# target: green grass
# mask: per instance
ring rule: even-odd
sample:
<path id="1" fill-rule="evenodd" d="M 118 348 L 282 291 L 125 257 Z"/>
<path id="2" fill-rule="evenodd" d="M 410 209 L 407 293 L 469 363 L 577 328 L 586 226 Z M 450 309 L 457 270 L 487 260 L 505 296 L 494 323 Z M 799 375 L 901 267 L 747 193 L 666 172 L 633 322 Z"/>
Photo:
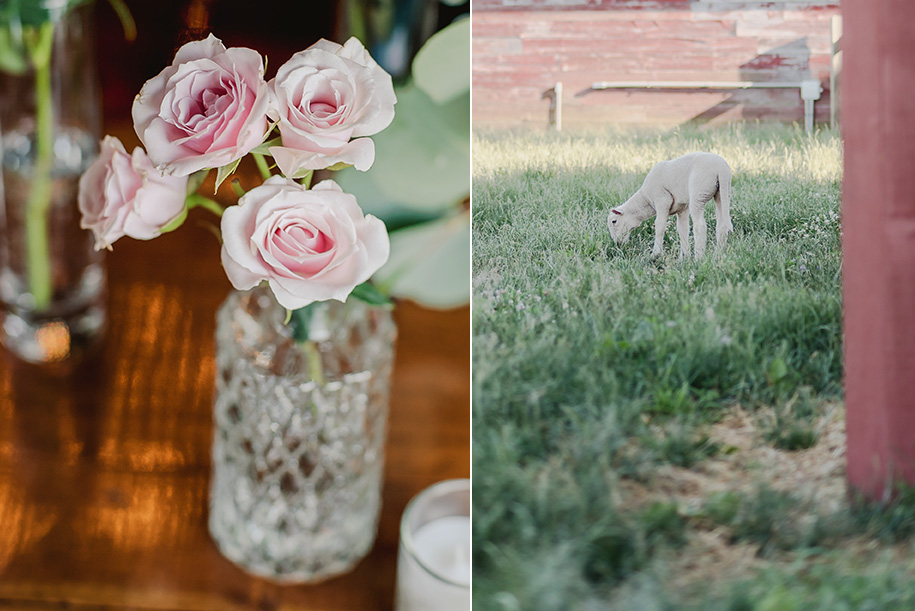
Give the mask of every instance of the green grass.
<path id="1" fill-rule="evenodd" d="M 839 552 L 830 552 L 819 558 L 804 559 L 786 568 L 763 570 L 756 577 L 733 584 L 725 594 L 710 598 L 692 607 L 698 611 L 891 611 L 915 608 L 915 582 L 911 577 L 911 567 L 883 558 L 872 564 L 866 564 L 852 555 Z M 678 609 L 684 608 L 668 601 L 659 608 Z"/>
<path id="2" fill-rule="evenodd" d="M 750 410 L 767 405 L 769 441 L 775 448 L 800 449 L 817 441 L 813 424 L 819 405 L 842 397 L 839 198 L 841 177 L 841 144 L 835 133 L 821 132 L 811 137 L 793 128 L 732 127 L 710 131 L 609 131 L 587 134 L 480 132 L 474 136 L 473 218 L 474 320 L 473 367 L 474 609 L 543 611 L 599 608 L 621 584 L 645 571 L 662 549 L 675 550 L 684 533 L 678 513 L 656 508 L 635 515 L 616 510 L 620 479 L 648 480 L 661 465 L 694 466 L 723 450 L 707 438 L 706 429 L 738 404 Z M 678 261 L 674 227 L 666 233 L 664 258 L 650 259 L 653 223 L 643 223 L 627 245 L 615 246 L 606 228 L 608 211 L 632 195 L 654 163 L 696 150 L 714 151 L 728 160 L 734 174 L 731 212 L 735 231 L 720 254 L 709 240 L 709 256 L 701 261 Z M 779 542 L 778 524 L 753 515 L 739 502 L 734 515 L 748 532 Z M 714 213 L 708 210 L 710 235 L 714 235 Z"/>

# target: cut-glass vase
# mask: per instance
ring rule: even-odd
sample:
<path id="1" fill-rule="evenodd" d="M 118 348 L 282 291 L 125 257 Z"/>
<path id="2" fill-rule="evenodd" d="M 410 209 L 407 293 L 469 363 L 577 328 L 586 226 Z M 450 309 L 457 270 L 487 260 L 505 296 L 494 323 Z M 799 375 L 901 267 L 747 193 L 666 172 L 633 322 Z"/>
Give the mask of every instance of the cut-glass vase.
<path id="1" fill-rule="evenodd" d="M 258 288 L 251 291 L 231 293 L 218 312 L 216 339 L 216 387 L 209 528 L 222 553 L 250 573 L 280 582 L 303 583 L 319 581 L 348 571 L 367 554 L 374 542 L 380 508 L 387 418 L 396 329 L 390 309 L 369 306 L 352 298 L 345 304 L 334 301 L 313 304 L 308 333 L 311 349 L 294 340 L 285 319 L 286 312 L 266 289 Z"/>

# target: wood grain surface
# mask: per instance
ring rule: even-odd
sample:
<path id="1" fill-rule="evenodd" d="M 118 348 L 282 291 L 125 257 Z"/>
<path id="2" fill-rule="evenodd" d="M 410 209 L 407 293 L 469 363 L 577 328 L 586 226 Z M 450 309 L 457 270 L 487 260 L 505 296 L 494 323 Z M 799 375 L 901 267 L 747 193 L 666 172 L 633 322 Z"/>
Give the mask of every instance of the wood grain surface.
<path id="1" fill-rule="evenodd" d="M 179 231 L 146 243 L 122 239 L 107 257 L 109 277 L 109 327 L 104 343 L 76 367 L 41 368 L 24 364 L 7 355 L 0 363 L 0 608 L 37 609 L 256 609 L 383 610 L 393 606 L 400 515 L 410 498 L 435 481 L 469 476 L 469 323 L 469 308 L 439 313 L 409 303 L 399 303 L 395 314 L 400 329 L 392 393 L 382 512 L 377 542 L 369 556 L 347 575 L 312 586 L 279 586 L 247 575 L 219 554 L 207 531 L 214 366 L 215 310 L 231 289 L 219 262 L 217 240 L 204 226 L 211 218 L 197 209 Z"/>

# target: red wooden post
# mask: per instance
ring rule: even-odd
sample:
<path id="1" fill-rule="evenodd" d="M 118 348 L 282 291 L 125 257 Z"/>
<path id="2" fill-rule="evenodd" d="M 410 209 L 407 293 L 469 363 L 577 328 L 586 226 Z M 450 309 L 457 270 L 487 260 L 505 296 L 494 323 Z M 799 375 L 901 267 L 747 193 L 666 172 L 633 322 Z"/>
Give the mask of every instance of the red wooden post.
<path id="1" fill-rule="evenodd" d="M 843 241 L 847 466 L 847 476 L 851 487 L 871 499 L 881 499 L 891 492 L 894 480 L 915 483 L 915 28 L 915 3 L 910 0 L 842 0 L 843 24 L 842 124 L 845 141 L 845 169 L 843 193 Z"/>

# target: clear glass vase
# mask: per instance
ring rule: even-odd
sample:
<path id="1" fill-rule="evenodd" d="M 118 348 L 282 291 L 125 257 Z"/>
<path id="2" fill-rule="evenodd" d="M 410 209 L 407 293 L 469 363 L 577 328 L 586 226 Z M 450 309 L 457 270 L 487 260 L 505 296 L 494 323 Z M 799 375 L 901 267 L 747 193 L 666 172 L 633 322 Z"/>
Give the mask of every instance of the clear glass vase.
<path id="1" fill-rule="evenodd" d="M 283 583 L 312 583 L 347 572 L 370 551 L 375 538 L 380 507 L 389 393 L 396 329 L 390 309 L 371 307 L 352 298 L 345 305 L 334 301 L 315 304 L 309 328 L 312 351 L 293 340 L 285 322 L 286 312 L 266 289 L 257 288 L 251 291 L 231 293 L 218 312 L 216 338 L 216 386 L 209 524 L 210 533 L 224 555 L 250 573 Z M 316 366 L 323 381 L 314 381 Z"/>
<path id="2" fill-rule="evenodd" d="M 105 320 L 105 277 L 101 253 L 95 252 L 90 232 L 80 228 L 77 195 L 79 178 L 97 154 L 100 125 L 100 99 L 94 51 L 94 27 L 92 5 L 61 0 L 39 0 L 12 5 L 0 13 L 0 153 L 2 161 L 3 204 L 0 217 L 0 297 L 5 314 L 0 338 L 13 353 L 30 362 L 59 361 L 84 351 L 100 336 Z"/>

